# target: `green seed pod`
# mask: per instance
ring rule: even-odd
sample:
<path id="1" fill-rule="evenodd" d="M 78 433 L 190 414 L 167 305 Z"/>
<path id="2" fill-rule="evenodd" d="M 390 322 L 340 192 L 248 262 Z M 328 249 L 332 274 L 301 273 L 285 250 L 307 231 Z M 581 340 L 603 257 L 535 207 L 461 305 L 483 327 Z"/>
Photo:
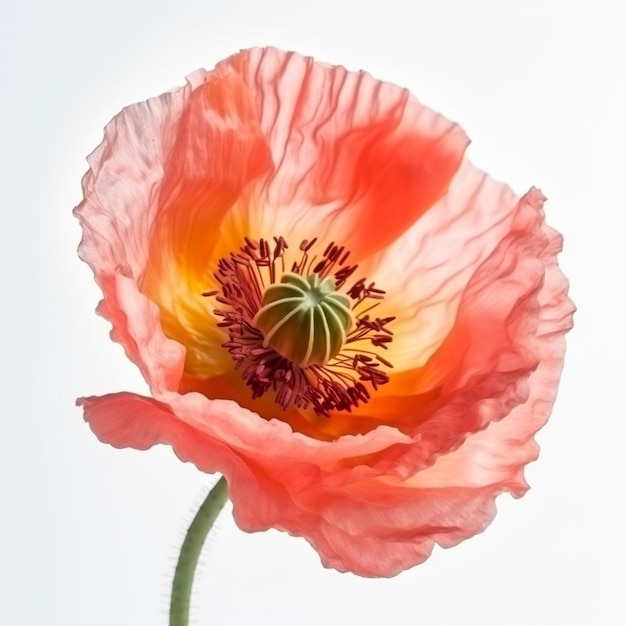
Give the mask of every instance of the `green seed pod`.
<path id="1" fill-rule="evenodd" d="M 324 365 L 341 351 L 346 341 L 347 334 L 355 323 L 349 298 L 335 290 L 334 280 L 329 277 L 322 279 L 315 273 L 306 278 L 296 273 L 287 272 L 282 275 L 281 282 L 269 286 L 264 293 L 262 307 L 256 314 L 252 324 L 264 334 L 263 347 L 270 346 L 280 354 L 303 368 L 315 364 Z"/>

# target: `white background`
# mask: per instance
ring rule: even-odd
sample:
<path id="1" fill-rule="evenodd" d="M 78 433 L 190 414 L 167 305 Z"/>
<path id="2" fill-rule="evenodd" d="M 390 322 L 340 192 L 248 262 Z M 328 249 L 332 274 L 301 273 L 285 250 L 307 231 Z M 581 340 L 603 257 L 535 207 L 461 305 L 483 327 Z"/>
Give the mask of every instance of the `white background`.
<path id="1" fill-rule="evenodd" d="M 365 580 L 323 569 L 307 542 L 274 532 L 249 535 L 237 530 L 227 508 L 205 554 L 194 596 L 194 625 L 470 625 L 491 626 L 616 625 L 626 623 L 623 594 L 626 520 L 623 512 L 625 439 L 624 235 L 626 2 L 415 2 L 184 0 L 35 1 L 3 0 L 0 22 L 1 105 L 0 316 L 3 403 L 0 444 L 0 624 L 15 626 L 163 626 L 167 623 L 168 589 L 182 532 L 213 479 L 178 461 L 168 447 L 144 452 L 117 450 L 99 443 L 83 422 L 74 397 L 123 390 L 146 391 L 145 382 L 108 337 L 109 324 L 92 314 L 99 297 L 89 270 L 75 256 L 80 230 L 70 211 L 81 199 L 79 181 L 86 168 L 85 157 L 101 140 L 103 125 L 124 106 L 182 84 L 186 74 L 201 66 L 208 67 L 243 47 L 272 44 L 406 86 L 425 103 L 460 123 L 474 141 L 467 152 L 474 162 L 521 193 L 534 183 L 548 195 L 547 220 L 564 234 L 566 248 L 560 259 L 578 308 L 557 403 L 550 423 L 538 434 L 543 454 L 526 472 L 533 489 L 520 501 L 501 496 L 498 516 L 487 532 L 448 551 L 436 549 L 430 561 L 390 580 Z"/>

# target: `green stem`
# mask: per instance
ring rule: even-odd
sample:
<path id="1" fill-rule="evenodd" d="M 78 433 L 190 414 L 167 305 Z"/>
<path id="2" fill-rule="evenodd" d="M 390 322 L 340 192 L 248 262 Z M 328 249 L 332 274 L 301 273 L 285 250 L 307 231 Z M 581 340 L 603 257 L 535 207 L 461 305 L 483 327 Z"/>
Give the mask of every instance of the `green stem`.
<path id="1" fill-rule="evenodd" d="M 189 610 L 192 586 L 195 572 L 200 553 L 206 538 L 221 510 L 228 499 L 227 482 L 222 476 L 210 492 L 198 511 L 188 530 L 182 546 L 173 581 L 170 610 L 170 626 L 188 626 L 189 620 Z"/>

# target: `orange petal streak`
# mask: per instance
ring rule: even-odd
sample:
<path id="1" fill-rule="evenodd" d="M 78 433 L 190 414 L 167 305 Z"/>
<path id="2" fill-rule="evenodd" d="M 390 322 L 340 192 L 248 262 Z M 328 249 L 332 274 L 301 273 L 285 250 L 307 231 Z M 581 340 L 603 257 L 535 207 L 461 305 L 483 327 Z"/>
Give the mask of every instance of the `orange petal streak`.
<path id="1" fill-rule="evenodd" d="M 385 247 L 425 213 L 445 192 L 460 163 L 469 141 L 460 127 L 422 105 L 404 89 L 375 79 L 365 72 L 349 72 L 344 68 L 314 63 L 313 59 L 269 48 L 246 51 L 225 61 L 216 68 L 225 73 L 236 72 L 252 94 L 263 133 L 267 136 L 276 168 L 263 192 L 263 210 L 254 215 L 258 238 L 276 234 L 299 240 L 316 236 L 325 243 L 335 240 L 349 249 L 357 260 Z"/>
<path id="2" fill-rule="evenodd" d="M 176 142 L 165 163 L 158 211 L 150 242 L 150 252 L 142 291 L 161 308 L 164 333 L 184 345 L 187 350 L 185 369 L 199 375 L 215 374 L 232 367 L 227 353 L 219 347 L 226 337 L 218 328 L 210 307 L 202 293 L 215 287 L 214 273 L 216 266 L 215 246 L 219 243 L 236 251 L 242 240 L 239 235 L 248 231 L 244 223 L 239 229 L 222 230 L 220 226 L 226 214 L 241 197 L 243 187 L 273 168 L 267 144 L 260 131 L 257 118 L 244 85 L 236 76 L 209 76 L 205 83 L 194 90 L 179 123 Z"/>

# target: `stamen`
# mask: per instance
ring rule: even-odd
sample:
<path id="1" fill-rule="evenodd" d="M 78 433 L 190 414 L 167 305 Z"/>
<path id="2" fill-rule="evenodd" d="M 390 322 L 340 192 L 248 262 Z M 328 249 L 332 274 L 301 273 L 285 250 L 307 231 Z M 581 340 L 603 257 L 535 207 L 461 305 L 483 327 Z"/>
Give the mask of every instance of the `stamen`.
<path id="1" fill-rule="evenodd" d="M 375 391 L 390 380 L 384 368 L 393 368 L 392 364 L 375 350 L 364 348 L 363 343 L 384 351 L 394 335 L 386 326 L 395 318 L 372 318 L 369 313 L 380 304 L 385 292 L 363 278 L 338 294 L 358 268 L 345 265 L 350 253 L 331 241 L 318 262 L 308 254 L 318 240 L 304 240 L 299 245 L 300 258 L 292 263 L 290 272 L 285 273 L 285 254 L 289 247 L 282 236 L 273 238 L 273 245 L 263 239 L 257 241 L 247 238 L 239 251 L 219 260 L 215 276 L 221 287 L 220 291 L 207 291 L 202 295 L 214 298 L 221 306 L 214 311 L 222 320 L 217 325 L 226 329 L 230 339 L 222 345 L 232 354 L 236 370 L 243 368 L 242 376 L 252 391 L 252 398 L 256 399 L 271 391 L 283 410 L 293 406 L 303 409 L 310 407 L 319 415 L 330 416 L 330 412 L 349 411 L 370 399 L 368 387 Z"/>

